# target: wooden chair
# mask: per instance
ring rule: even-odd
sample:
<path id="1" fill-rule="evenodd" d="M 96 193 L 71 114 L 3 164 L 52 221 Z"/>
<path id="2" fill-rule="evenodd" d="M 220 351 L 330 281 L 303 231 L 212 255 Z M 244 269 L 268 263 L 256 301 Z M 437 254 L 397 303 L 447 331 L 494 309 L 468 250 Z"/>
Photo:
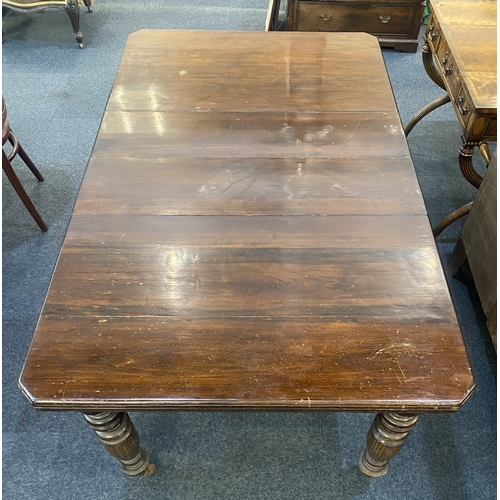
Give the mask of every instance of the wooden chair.
<path id="1" fill-rule="evenodd" d="M 83 41 L 83 36 L 80 30 L 79 23 L 80 10 L 79 7 L 79 0 L 2 0 L 2 6 L 18 12 L 35 12 L 51 8 L 57 8 L 65 10 L 69 16 L 71 21 L 75 37 L 81 48 L 84 48 Z M 83 0 L 83 1 L 89 12 L 92 12 L 91 4 L 91 0 Z"/>
<path id="2" fill-rule="evenodd" d="M 12 144 L 13 149 L 8 157 L 2 148 L 2 168 L 15 190 L 38 225 L 43 232 L 47 232 L 47 227 L 25 191 L 14 171 L 11 165 L 12 159 L 18 154 L 33 173 L 39 181 L 44 181 L 43 177 L 24 150 L 11 130 L 7 118 L 7 112 L 4 98 L 2 96 L 2 146 L 8 141 Z"/>

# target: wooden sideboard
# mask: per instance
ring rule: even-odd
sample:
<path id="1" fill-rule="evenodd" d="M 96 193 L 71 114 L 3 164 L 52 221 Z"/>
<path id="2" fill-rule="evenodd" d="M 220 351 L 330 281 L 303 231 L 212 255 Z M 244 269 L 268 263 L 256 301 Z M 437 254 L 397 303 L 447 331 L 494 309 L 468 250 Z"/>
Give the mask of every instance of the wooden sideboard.
<path id="1" fill-rule="evenodd" d="M 421 0 L 319 0 L 288 0 L 286 7 L 286 29 L 300 31 L 360 32 L 365 32 L 377 36 L 381 46 L 390 46 L 408 52 L 416 52 L 418 45 L 418 35 L 426 2 Z M 268 20 L 272 24 L 267 29 L 276 29 L 272 22 L 278 18 L 276 14 L 279 9 L 280 0 L 270 0 Z"/>

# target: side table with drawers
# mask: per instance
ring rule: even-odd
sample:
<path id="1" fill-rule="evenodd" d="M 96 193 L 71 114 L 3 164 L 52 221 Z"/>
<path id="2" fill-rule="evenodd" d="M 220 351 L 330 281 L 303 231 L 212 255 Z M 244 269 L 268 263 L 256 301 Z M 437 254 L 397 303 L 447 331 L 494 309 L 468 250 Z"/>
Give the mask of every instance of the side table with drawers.
<path id="1" fill-rule="evenodd" d="M 496 0 L 451 0 L 446 2 L 430 0 L 430 15 L 422 51 L 423 63 L 426 71 L 431 79 L 447 92 L 443 95 L 427 105 L 412 118 L 405 129 L 406 136 L 422 118 L 435 109 L 451 101 L 462 130 L 462 146 L 459 152 L 459 163 L 462 174 L 477 189 L 481 183 L 482 177 L 475 169 L 472 162 L 474 148 L 478 146 L 488 165 L 490 158 L 488 143 L 497 141 L 497 26 Z M 440 222 L 433 231 L 436 236 L 441 233 L 448 225 L 469 212 L 472 202 L 458 209 Z"/>
<path id="2" fill-rule="evenodd" d="M 407 52 L 416 52 L 418 45 L 418 36 L 422 18 L 426 3 L 424 0 L 289 0 L 286 3 L 286 29 L 300 31 L 360 32 L 365 32 L 377 36 L 381 46 L 388 46 Z M 280 0 L 270 0 L 267 29 L 272 30 L 277 29 L 277 15 L 280 5 Z"/>

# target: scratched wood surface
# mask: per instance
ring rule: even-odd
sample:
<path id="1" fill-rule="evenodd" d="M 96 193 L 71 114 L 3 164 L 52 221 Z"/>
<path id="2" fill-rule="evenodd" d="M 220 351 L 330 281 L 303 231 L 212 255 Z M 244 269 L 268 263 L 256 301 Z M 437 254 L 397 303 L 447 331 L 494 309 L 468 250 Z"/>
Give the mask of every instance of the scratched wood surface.
<path id="1" fill-rule="evenodd" d="M 349 33 L 341 33 L 336 39 L 317 33 L 289 33 L 285 36 L 271 36 L 263 38 L 261 32 L 225 32 L 223 42 L 218 32 L 198 32 L 188 40 L 182 31 L 170 31 L 166 45 L 164 32 L 149 30 L 145 36 L 141 31 L 130 36 L 131 43 L 126 47 L 108 104 L 108 111 L 149 111 L 262 112 L 287 112 L 291 114 L 334 111 L 372 111 L 397 112 L 381 53 L 374 51 L 374 38 L 366 34 L 358 34 L 354 45 Z M 213 50 L 221 43 L 225 44 L 223 50 Z M 363 85 L 352 85 L 357 81 L 363 81 Z"/>
<path id="2" fill-rule="evenodd" d="M 354 72 L 342 69 L 344 34 L 267 32 L 251 33 L 140 31 L 130 37 L 21 377 L 19 386 L 37 408 L 51 410 L 149 409 L 154 410 L 249 410 L 456 411 L 470 395 L 474 381 L 376 39 L 363 34 L 348 35 L 357 64 Z M 371 96 L 365 93 L 373 77 L 382 84 Z M 184 86 L 176 78 L 182 66 Z M 298 81 L 285 87 L 290 74 Z M 304 93 L 297 97 L 302 78 Z M 329 101 L 339 91 L 336 105 Z"/>
<path id="3" fill-rule="evenodd" d="M 418 183 L 410 158 L 332 158 L 328 159 L 238 158 L 157 158 L 146 163 L 140 159 L 93 157 L 89 163 L 75 207 L 74 214 L 210 215 L 290 215 L 422 214 L 426 213 Z"/>

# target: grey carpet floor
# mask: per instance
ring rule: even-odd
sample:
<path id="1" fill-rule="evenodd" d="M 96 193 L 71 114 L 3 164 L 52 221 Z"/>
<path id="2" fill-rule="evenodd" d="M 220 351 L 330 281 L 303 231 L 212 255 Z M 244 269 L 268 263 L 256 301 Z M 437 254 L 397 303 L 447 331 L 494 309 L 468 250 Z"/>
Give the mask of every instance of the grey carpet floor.
<path id="1" fill-rule="evenodd" d="M 82 8 L 81 25 L 86 49 L 80 50 L 74 40 L 68 16 L 58 9 L 30 15 L 4 11 L 3 31 L 2 90 L 7 103 L 12 128 L 47 180 L 39 184 L 18 158 L 13 163 L 24 186 L 50 228 L 46 235 L 40 232 L 4 176 L 3 181 L 3 498 L 7 500 L 138 499 L 398 499 L 476 500 L 496 498 L 496 359 L 476 294 L 454 278 L 447 276 L 471 360 L 478 388 L 458 414 L 424 415 L 385 477 L 371 481 L 357 472 L 356 459 L 373 416 L 368 414 L 216 413 L 132 413 L 144 446 L 149 449 L 159 471 L 149 478 L 125 478 L 114 459 L 108 456 L 78 413 L 44 413 L 33 410 L 16 385 L 100 121 L 128 34 L 142 28 L 263 30 L 268 0 L 141 0 L 97 0 L 92 15 Z M 415 128 L 408 140 L 432 225 L 476 194 L 458 172 L 457 153 L 460 146 L 460 131 L 453 111 L 448 105 L 429 116 Z M 442 93 L 425 74 L 419 54 L 406 54 L 387 49 L 383 53 L 404 125 L 419 108 Z M 461 229 L 460 222 L 446 230 L 436 241 L 445 265 Z"/>

